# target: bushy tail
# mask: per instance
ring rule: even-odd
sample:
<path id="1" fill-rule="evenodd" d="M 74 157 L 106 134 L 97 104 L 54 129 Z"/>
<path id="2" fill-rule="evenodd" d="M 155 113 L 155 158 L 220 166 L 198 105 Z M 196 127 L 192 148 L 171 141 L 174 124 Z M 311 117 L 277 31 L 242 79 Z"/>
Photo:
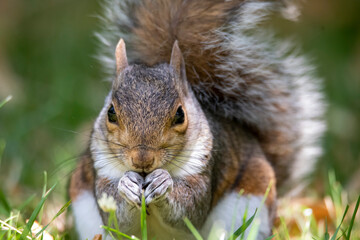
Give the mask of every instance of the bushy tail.
<path id="1" fill-rule="evenodd" d="M 325 128 L 322 118 L 324 110 L 323 97 L 319 88 L 318 80 L 312 76 L 312 68 L 304 58 L 291 53 L 291 45 L 285 42 L 274 41 L 269 32 L 258 26 L 272 9 L 279 7 L 279 3 L 258 1 L 232 0 L 234 1 L 213 0 L 107 0 L 104 21 L 105 30 L 97 36 L 103 42 L 102 61 L 112 75 L 115 71 L 113 53 L 117 42 L 121 37 L 126 41 L 129 61 L 141 61 L 149 65 L 169 61 L 173 43 L 177 39 L 185 59 L 188 80 L 202 105 L 217 114 L 237 119 L 247 125 L 258 137 L 264 151 L 274 167 L 277 177 L 277 186 L 291 185 L 313 169 L 315 161 L 322 152 L 317 143 Z"/>

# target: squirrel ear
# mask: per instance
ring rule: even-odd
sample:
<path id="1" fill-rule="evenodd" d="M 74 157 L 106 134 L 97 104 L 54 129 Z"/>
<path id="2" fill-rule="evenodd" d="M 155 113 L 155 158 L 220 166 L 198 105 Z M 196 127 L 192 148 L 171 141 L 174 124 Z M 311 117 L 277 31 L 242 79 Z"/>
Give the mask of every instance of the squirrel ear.
<path id="1" fill-rule="evenodd" d="M 178 43 L 178 41 L 176 40 L 173 45 L 171 57 L 170 64 L 174 70 L 175 70 L 179 77 L 184 80 L 185 77 L 186 79 L 185 70 L 185 63 L 180 49 Z"/>
<path id="2" fill-rule="evenodd" d="M 125 43 L 123 39 L 120 39 L 116 47 L 115 53 L 116 61 L 116 72 L 118 76 L 128 65 L 128 63 L 126 53 L 126 48 Z"/>
<path id="3" fill-rule="evenodd" d="M 173 45 L 170 63 L 170 65 L 175 71 L 180 79 L 179 79 L 181 83 L 181 90 L 182 88 L 185 92 L 186 95 L 187 93 L 186 72 L 184 59 L 178 44 L 178 41 L 176 40 Z"/>

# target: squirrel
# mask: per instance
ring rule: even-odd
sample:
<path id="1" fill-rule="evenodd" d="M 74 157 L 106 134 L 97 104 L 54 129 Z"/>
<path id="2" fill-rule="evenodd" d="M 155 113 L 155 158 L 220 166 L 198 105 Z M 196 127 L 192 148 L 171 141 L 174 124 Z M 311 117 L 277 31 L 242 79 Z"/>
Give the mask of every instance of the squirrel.
<path id="1" fill-rule="evenodd" d="M 260 205 L 266 190 L 271 186 L 264 205 L 257 214 L 261 222 L 257 239 L 264 239 L 270 235 L 276 213 L 276 199 L 288 192 L 295 192 L 306 183 L 305 177 L 313 170 L 316 160 L 321 154 L 319 139 L 325 130 L 323 117 L 325 105 L 320 82 L 313 74 L 313 69 L 305 57 L 292 53 L 292 44 L 272 37 L 271 32 L 260 26 L 272 10 L 280 9 L 284 6 L 278 1 L 232 0 L 109 0 L 105 2 L 104 30 L 98 36 L 102 43 L 100 59 L 108 72 L 107 76 L 112 82 L 112 86 L 101 111 L 94 124 L 87 151 L 81 159 L 72 175 L 69 189 L 77 230 L 81 239 L 91 239 L 97 234 L 105 234 L 100 226 L 107 222 L 109 216 L 97 203 L 104 193 L 116 201 L 116 216 L 119 230 L 129 235 L 140 236 L 140 212 L 141 198 L 144 194 L 148 215 L 148 234 L 151 239 L 194 239 L 184 222 L 186 216 L 205 238 L 214 224 L 221 223 L 229 235 L 233 227 L 242 225 L 246 211 L 248 220 Z"/>

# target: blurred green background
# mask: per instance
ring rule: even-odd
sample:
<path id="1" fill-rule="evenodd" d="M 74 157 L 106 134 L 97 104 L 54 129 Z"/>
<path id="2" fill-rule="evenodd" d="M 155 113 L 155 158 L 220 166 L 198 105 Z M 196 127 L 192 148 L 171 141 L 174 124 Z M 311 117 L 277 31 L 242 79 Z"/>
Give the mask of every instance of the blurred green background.
<path id="1" fill-rule="evenodd" d="M 0 110 L 0 145 L 6 144 L 0 168 L 0 188 L 15 202 L 20 202 L 32 192 L 40 192 L 43 181 L 43 171 L 48 171 L 50 181 L 60 180 L 61 186 L 57 190 L 59 198 L 65 199 L 65 187 L 77 156 L 85 149 L 92 123 L 102 106 L 106 94 L 110 86 L 102 77 L 100 66 L 95 59 L 97 44 L 93 32 L 99 29 L 99 21 L 95 16 L 101 13 L 99 0 L 1 0 L 0 5 L 0 101 L 10 95 L 14 98 Z M 320 190 L 328 169 L 335 169 L 338 179 L 348 188 L 359 192 L 360 174 L 359 166 L 360 158 L 360 0 L 309 0 L 303 4 L 302 13 L 298 22 L 278 19 L 271 24 L 278 30 L 278 36 L 291 37 L 299 48 L 311 58 L 317 67 L 318 76 L 324 80 L 324 89 L 329 107 L 327 115 L 328 130 L 324 140 L 324 154 L 318 165 L 315 184 Z"/>

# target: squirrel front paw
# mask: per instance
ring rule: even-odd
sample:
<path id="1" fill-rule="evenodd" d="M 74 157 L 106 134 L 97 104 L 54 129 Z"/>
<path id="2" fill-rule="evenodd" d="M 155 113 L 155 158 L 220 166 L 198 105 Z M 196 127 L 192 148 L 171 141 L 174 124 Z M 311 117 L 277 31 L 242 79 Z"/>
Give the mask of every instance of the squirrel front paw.
<path id="1" fill-rule="evenodd" d="M 148 175 L 146 176 L 144 186 L 145 192 L 144 190 L 145 200 L 146 206 L 147 206 L 151 203 L 158 201 L 162 199 L 166 196 L 166 194 L 172 190 L 173 186 L 173 181 L 168 171 L 167 171 L 163 169 L 156 169 Z"/>
<path id="2" fill-rule="evenodd" d="M 119 183 L 118 188 L 120 194 L 128 203 L 137 207 L 140 208 L 141 206 L 142 187 L 144 182 L 144 178 L 140 175 L 138 173 L 131 171 L 127 171 L 129 172 L 125 172 L 124 176 L 120 179 Z"/>

